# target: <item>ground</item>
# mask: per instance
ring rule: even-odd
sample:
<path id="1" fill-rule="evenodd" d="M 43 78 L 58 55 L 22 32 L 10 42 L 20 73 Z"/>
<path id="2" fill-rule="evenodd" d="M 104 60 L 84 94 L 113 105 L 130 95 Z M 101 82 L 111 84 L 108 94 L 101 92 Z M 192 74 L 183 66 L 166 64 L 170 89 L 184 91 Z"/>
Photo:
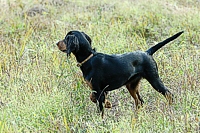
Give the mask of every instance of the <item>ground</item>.
<path id="1" fill-rule="evenodd" d="M 1 0 L 0 3 L 0 23 L 0 118 L 0 132 L 87 132 L 91 133 L 102 132 L 166 132 L 200 132 L 200 80 L 200 27 L 199 23 L 200 17 L 200 0 L 165 0 L 161 1 L 157 0 L 152 1 L 148 0 L 127 0 L 123 1 L 119 0 L 113 1 L 106 0 L 102 1 L 90 0 L 70 0 Z M 175 100 L 173 104 L 169 105 L 164 97 L 155 91 L 146 80 L 142 80 L 140 90 L 145 103 L 143 107 L 136 111 L 134 101 L 124 86 L 123 87 L 110 93 L 109 98 L 113 105 L 113 109 L 105 109 L 105 117 L 103 120 L 96 110 L 96 105 L 88 99 L 91 91 L 84 81 L 80 70 L 76 66 L 76 62 L 73 55 L 69 58 L 57 49 L 56 42 L 64 38 L 66 33 L 71 30 L 78 30 L 83 31 L 89 35 L 92 39 L 92 47 L 97 49 L 97 51 L 109 54 L 119 54 L 139 50 L 146 50 L 158 42 L 163 40 L 176 33 L 185 30 L 184 34 L 158 51 L 154 56 L 159 68 L 159 74 L 164 83 L 175 96 Z"/>

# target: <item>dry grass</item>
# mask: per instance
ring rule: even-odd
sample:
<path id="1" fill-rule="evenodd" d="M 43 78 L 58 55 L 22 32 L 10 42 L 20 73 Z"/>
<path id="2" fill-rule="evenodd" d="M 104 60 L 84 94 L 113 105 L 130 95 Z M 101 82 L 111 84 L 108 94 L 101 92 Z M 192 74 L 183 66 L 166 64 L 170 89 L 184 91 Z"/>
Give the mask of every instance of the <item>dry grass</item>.
<path id="1" fill-rule="evenodd" d="M 199 132 L 200 116 L 200 80 L 200 35 L 199 22 L 200 18 L 199 1 L 189 0 L 166 0 L 161 2 L 157 0 L 153 1 L 145 0 L 141 1 L 137 0 L 115 1 L 96 1 L 92 0 L 80 1 L 56 0 L 38 0 L 32 1 L 18 0 L 0 1 L 0 14 L 0 41 L 1 45 L 0 50 L 0 128 L 0 132 L 111 132 Z M 141 89 L 141 93 L 145 101 L 145 106 L 136 112 L 133 100 L 125 88 L 113 91 L 109 94 L 109 98 L 114 106 L 112 109 L 106 109 L 105 118 L 103 121 L 96 111 L 96 105 L 89 101 L 89 97 L 90 91 L 82 79 L 80 71 L 76 66 L 76 62 L 73 56 L 67 60 L 65 55 L 58 50 L 55 43 L 64 37 L 69 30 L 80 30 L 85 32 L 90 35 L 93 41 L 93 47 L 97 48 L 97 51 L 105 53 L 122 53 L 137 50 L 145 50 L 154 44 L 164 39 L 177 32 L 184 30 L 184 34 L 172 43 L 169 44 L 157 52 L 154 57 L 158 64 L 159 69 L 159 73 L 164 83 L 175 95 L 175 103 L 171 106 L 167 105 L 166 100 L 152 88 L 146 80 L 142 80 Z"/>

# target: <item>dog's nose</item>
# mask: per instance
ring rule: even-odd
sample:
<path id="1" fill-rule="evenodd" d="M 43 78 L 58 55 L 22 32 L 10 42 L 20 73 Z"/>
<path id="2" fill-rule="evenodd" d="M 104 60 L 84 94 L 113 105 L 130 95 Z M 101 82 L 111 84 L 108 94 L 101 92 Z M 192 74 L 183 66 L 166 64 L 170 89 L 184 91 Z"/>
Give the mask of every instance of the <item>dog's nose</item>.
<path id="1" fill-rule="evenodd" d="M 58 47 L 59 42 L 57 42 L 56 44 Z"/>

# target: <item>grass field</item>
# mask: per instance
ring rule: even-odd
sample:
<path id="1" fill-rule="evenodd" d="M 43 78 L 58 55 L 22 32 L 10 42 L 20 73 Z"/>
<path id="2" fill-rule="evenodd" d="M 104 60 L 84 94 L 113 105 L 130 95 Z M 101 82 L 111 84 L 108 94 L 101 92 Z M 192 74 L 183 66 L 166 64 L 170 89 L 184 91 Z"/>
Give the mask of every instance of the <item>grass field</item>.
<path id="1" fill-rule="evenodd" d="M 4 133 L 17 132 L 60 132 L 89 133 L 105 132 L 108 133 L 132 132 L 137 133 L 200 133 L 200 0 L 165 0 L 161 1 L 157 0 L 117 0 L 113 1 L 107 0 L 98 1 L 94 0 L 87 0 L 83 1 L 69 0 L 0 0 L 0 35 L 0 131 Z M 125 87 L 109 93 L 109 98 L 113 105 L 113 109 L 105 109 L 105 118 L 103 119 L 97 114 L 96 105 L 89 100 L 89 95 L 91 91 L 85 84 L 73 55 L 69 58 L 58 50 L 56 42 L 64 38 L 66 33 L 71 30 L 78 30 L 83 31 L 91 37 L 93 42 L 92 45 L 99 52 L 111 54 L 115 53 L 117 54 L 139 50 L 145 50 L 157 43 L 180 31 L 185 30 L 184 34 L 174 41 L 161 49 L 153 56 L 157 62 L 160 76 L 165 84 L 175 96 L 175 100 L 173 105 L 169 106 L 165 98 L 154 90 L 146 80 L 142 80 L 141 85 L 141 94 L 145 102 L 144 107 L 136 112 L 134 102 Z"/>

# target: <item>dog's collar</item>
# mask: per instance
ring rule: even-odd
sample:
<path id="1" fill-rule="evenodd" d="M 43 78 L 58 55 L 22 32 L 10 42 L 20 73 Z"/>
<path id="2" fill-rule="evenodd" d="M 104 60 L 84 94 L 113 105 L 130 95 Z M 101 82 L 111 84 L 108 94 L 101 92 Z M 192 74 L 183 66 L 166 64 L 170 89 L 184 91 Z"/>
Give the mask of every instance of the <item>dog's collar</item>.
<path id="1" fill-rule="evenodd" d="M 85 59 L 85 60 L 80 63 L 77 63 L 77 67 L 80 67 L 87 61 L 92 57 L 93 57 L 93 52 L 92 54 Z"/>

